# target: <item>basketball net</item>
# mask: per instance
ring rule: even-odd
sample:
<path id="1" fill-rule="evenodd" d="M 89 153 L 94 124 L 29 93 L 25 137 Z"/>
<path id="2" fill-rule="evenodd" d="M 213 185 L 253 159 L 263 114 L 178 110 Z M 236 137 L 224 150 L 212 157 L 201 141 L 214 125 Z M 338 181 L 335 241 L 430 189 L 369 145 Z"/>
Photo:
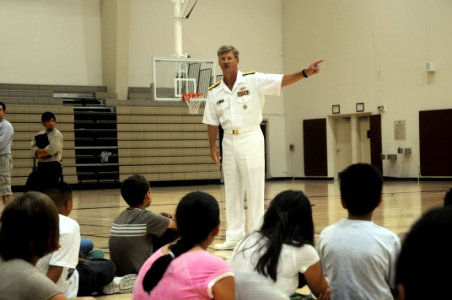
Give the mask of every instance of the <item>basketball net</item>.
<path id="1" fill-rule="evenodd" d="M 186 94 L 182 94 L 183 100 L 187 105 L 189 109 L 189 114 L 198 114 L 201 102 L 203 102 L 202 98 L 204 94 L 200 93 L 184 93 Z"/>

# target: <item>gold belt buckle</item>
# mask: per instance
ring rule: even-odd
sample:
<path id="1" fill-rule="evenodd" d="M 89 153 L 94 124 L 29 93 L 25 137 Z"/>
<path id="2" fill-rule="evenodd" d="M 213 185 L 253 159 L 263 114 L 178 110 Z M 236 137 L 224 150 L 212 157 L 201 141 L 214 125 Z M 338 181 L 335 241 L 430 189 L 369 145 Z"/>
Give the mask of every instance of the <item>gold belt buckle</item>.
<path id="1" fill-rule="evenodd" d="M 233 129 L 232 132 L 233 135 L 238 135 L 239 134 L 239 130 L 237 129 Z"/>

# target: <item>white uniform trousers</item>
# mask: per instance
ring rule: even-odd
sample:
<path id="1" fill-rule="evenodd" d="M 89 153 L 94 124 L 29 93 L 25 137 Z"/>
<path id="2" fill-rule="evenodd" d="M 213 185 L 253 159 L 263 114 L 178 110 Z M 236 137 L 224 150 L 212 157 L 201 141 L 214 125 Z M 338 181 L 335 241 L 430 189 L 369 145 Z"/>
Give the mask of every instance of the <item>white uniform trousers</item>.
<path id="1" fill-rule="evenodd" d="M 246 194 L 247 206 L 247 225 L 248 232 L 258 229 L 261 224 L 264 212 L 265 171 L 264 137 L 260 128 L 251 132 L 243 133 L 236 135 L 232 135 L 231 132 L 225 131 L 222 143 L 223 152 L 222 155 L 222 165 L 224 177 L 226 213 L 226 241 L 238 241 L 245 236 L 245 223 L 244 202 Z"/>

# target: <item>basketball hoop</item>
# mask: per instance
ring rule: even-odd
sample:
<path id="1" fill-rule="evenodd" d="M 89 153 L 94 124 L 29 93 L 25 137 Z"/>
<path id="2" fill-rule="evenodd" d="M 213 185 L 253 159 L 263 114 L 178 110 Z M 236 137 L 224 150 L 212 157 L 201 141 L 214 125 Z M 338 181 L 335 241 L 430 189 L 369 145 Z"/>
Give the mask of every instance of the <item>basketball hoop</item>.
<path id="1" fill-rule="evenodd" d="M 203 95 L 202 93 L 184 93 L 183 95 L 182 93 L 183 100 L 187 105 L 189 109 L 189 114 L 198 114 L 201 102 L 205 101 L 202 99 Z"/>

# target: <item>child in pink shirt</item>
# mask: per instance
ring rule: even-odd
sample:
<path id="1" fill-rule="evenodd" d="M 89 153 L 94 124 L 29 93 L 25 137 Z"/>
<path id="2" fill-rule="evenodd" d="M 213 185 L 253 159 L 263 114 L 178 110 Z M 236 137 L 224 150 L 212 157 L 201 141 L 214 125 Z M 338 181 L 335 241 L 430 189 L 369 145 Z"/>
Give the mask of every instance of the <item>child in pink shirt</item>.
<path id="1" fill-rule="evenodd" d="M 182 198 L 176 209 L 176 221 L 181 237 L 175 244 L 166 245 L 154 253 L 144 264 L 140 270 L 133 291 L 133 300 L 152 299 L 163 299 L 167 300 L 176 299 L 226 299 L 231 300 L 235 299 L 234 280 L 233 274 L 228 264 L 223 260 L 207 252 L 207 248 L 212 242 L 219 231 L 219 210 L 218 203 L 215 198 L 205 192 L 192 192 Z"/>

